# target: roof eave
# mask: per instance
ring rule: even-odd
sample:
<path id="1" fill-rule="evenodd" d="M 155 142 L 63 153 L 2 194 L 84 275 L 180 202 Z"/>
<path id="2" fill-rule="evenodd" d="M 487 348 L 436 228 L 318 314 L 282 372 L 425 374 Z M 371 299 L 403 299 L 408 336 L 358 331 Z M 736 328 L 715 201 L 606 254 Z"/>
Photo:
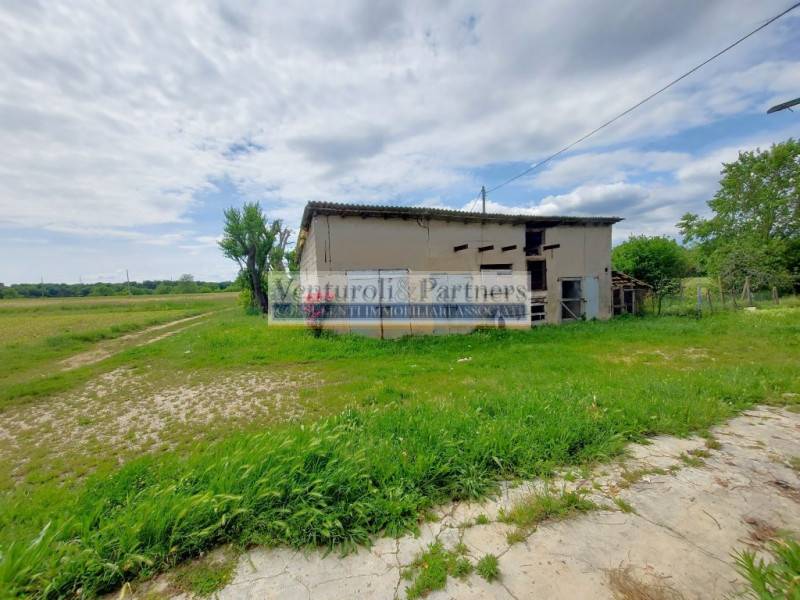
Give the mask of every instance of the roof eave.
<path id="1" fill-rule="evenodd" d="M 493 213 L 482 213 L 453 210 L 417 207 L 341 204 L 337 203 L 309 202 L 304 209 L 300 227 L 308 229 L 311 221 L 316 214 L 325 214 L 329 215 L 394 218 L 423 218 L 441 220 L 465 220 L 479 222 L 497 222 L 522 223 L 532 221 L 555 224 L 589 224 L 612 225 L 622 220 L 622 217 L 590 217 L 533 215 Z"/>

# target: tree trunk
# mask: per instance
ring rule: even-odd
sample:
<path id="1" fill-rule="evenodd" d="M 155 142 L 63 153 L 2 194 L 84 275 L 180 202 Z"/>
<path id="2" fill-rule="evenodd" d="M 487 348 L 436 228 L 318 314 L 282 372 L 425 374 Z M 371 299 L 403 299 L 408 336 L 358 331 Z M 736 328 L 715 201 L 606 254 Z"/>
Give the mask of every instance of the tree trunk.
<path id="1" fill-rule="evenodd" d="M 248 256 L 248 272 L 255 301 L 257 305 L 264 314 L 268 313 L 269 308 L 268 299 L 262 285 L 262 278 L 260 273 L 258 273 L 255 267 L 255 255 Z"/>

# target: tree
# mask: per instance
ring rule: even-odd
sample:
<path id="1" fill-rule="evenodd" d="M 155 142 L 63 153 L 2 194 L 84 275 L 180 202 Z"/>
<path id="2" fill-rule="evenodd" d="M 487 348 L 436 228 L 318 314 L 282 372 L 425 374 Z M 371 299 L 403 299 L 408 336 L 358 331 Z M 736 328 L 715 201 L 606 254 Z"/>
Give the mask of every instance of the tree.
<path id="1" fill-rule="evenodd" d="M 651 237 L 643 236 L 633 236 L 612 250 L 612 263 L 614 268 L 647 283 L 652 286 L 654 299 L 657 304 L 657 313 L 661 313 L 662 299 L 667 295 L 680 289 L 680 279 L 686 275 L 690 267 L 690 263 L 687 251 L 674 240 L 657 236 Z"/>
<path id="2" fill-rule="evenodd" d="M 751 276 L 751 287 L 789 287 L 798 281 L 798 249 L 800 245 L 800 142 L 791 138 L 764 151 L 740 152 L 737 161 L 723 165 L 720 187 L 708 205 L 712 212 L 712 217 L 704 218 L 688 212 L 678 224 L 685 242 L 694 246 L 701 261 L 712 275 L 720 276 L 727 287 L 739 287 L 746 276 Z"/>
<path id="3" fill-rule="evenodd" d="M 266 290 L 266 275 L 269 270 L 282 270 L 285 248 L 290 234 L 289 230 L 284 228 L 280 220 L 268 222 L 258 202 L 244 204 L 241 209 L 232 207 L 224 211 L 225 219 L 224 235 L 219 245 L 225 256 L 237 262 L 240 269 L 240 278 L 252 296 L 253 303 L 264 313 L 268 312 L 269 305 Z"/>
<path id="4" fill-rule="evenodd" d="M 176 286 L 173 291 L 175 293 L 193 293 L 197 292 L 197 285 L 192 274 L 182 274 L 179 278 Z"/>

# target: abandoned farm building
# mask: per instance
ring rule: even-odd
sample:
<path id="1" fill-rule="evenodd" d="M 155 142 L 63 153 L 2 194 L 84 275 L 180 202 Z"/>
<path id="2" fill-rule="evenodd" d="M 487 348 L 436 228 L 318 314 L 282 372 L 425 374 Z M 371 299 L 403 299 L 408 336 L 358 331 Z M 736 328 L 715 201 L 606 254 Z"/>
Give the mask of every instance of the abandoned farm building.
<path id="1" fill-rule="evenodd" d="M 298 244 L 300 272 L 310 274 L 329 272 L 374 272 L 378 277 L 381 272 L 458 272 L 487 270 L 527 272 L 527 281 L 531 296 L 531 325 L 546 323 L 554 324 L 577 319 L 607 319 L 613 316 L 618 301 L 618 311 L 624 311 L 625 291 L 615 303 L 612 287 L 611 253 L 612 225 L 622 219 L 614 217 L 538 216 L 480 213 L 430 208 L 361 205 L 318 202 L 309 202 L 304 210 Z M 635 282 L 625 281 L 626 289 L 630 289 Z"/>
<path id="2" fill-rule="evenodd" d="M 652 292 L 652 286 L 631 276 L 619 271 L 612 271 L 612 281 L 613 309 L 614 315 L 631 314 L 641 314 L 643 311 L 645 298 Z"/>

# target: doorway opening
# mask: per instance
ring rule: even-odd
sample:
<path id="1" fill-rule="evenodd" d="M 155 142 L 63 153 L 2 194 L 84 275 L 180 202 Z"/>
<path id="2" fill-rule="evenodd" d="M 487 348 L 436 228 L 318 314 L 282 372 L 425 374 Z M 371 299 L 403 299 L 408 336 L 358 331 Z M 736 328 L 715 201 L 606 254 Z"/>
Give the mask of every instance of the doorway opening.
<path id="1" fill-rule="evenodd" d="M 561 282 L 561 321 L 582 319 L 583 315 L 582 283 L 580 279 L 563 279 Z"/>

